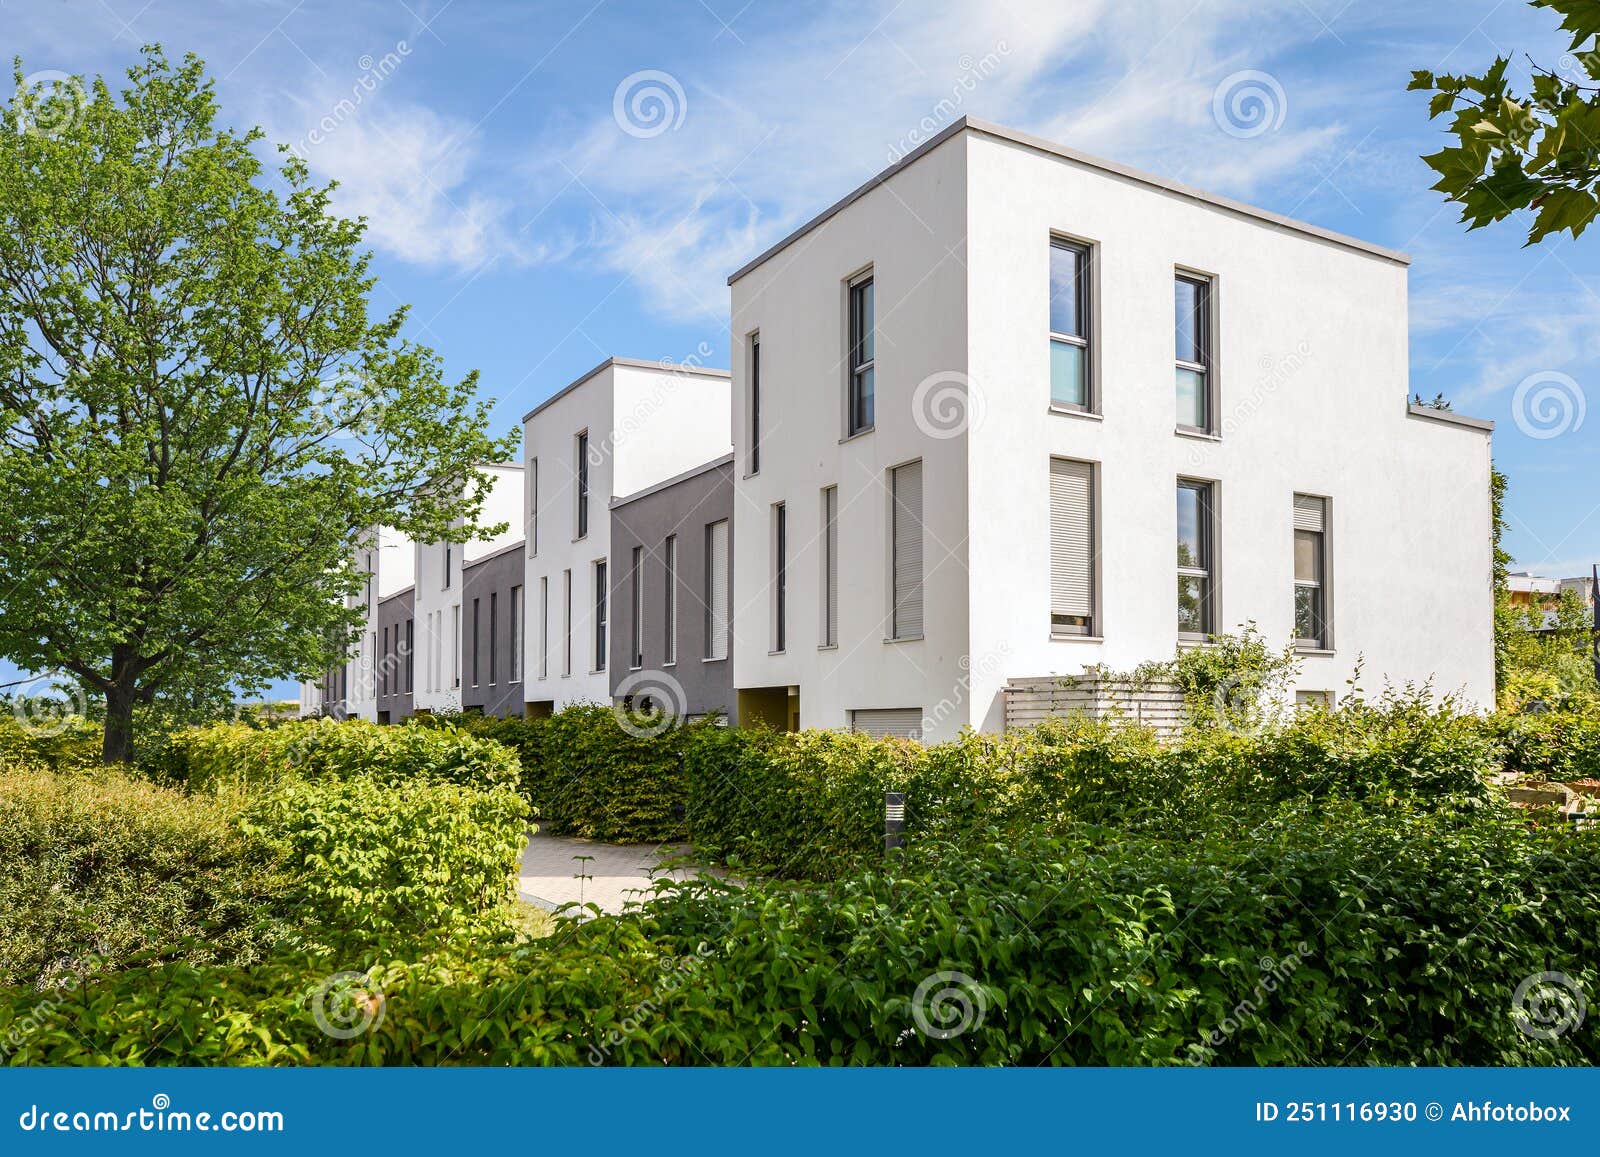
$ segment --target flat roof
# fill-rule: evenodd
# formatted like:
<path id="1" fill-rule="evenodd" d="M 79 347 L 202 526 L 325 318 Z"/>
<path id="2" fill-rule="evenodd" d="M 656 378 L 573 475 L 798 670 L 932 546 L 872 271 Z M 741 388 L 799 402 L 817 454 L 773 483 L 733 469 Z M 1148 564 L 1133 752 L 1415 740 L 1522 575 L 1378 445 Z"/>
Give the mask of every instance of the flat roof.
<path id="1" fill-rule="evenodd" d="M 1482 432 L 1492 432 L 1496 426 L 1492 420 L 1476 418 L 1446 410 L 1439 409 L 1429 406 L 1408 403 L 1407 412 L 1409 416 L 1462 427 Z"/>
<path id="2" fill-rule="evenodd" d="M 967 131 L 1015 144 L 1194 202 L 1243 216 L 1285 230 L 1299 233 L 1402 265 L 1410 265 L 1409 255 L 1216 194 L 1212 194 L 1169 179 L 1082 152 L 1036 136 L 971 117 L 962 117 L 944 130 L 837 201 L 729 276 L 729 286 L 872 190 L 952 138 Z"/>
<path id="3" fill-rule="evenodd" d="M 493 560 L 525 546 L 526 538 L 519 538 L 514 541 L 496 549 L 491 553 L 469 561 L 463 560 L 462 569 L 464 571 Z"/>
<path id="4" fill-rule="evenodd" d="M 626 496 L 612 499 L 608 508 L 614 510 L 626 504 L 659 492 L 675 485 L 732 463 L 734 455 L 731 450 L 717 458 Z"/>
<path id="5" fill-rule="evenodd" d="M 673 362 L 648 360 L 613 356 L 607 358 L 525 414 L 521 420 L 525 423 L 541 412 L 603 371 L 614 366 L 656 370 L 714 378 L 731 378 L 730 371 Z"/>

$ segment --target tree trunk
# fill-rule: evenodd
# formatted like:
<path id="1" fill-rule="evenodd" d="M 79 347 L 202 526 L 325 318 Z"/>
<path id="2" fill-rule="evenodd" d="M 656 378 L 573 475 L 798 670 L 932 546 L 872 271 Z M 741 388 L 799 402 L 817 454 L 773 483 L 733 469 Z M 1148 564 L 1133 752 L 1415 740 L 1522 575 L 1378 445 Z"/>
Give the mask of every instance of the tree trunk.
<path id="1" fill-rule="evenodd" d="M 135 700 L 134 692 L 130 689 L 119 685 L 114 685 L 106 691 L 106 711 L 103 737 L 102 760 L 106 765 L 131 762 L 132 754 L 133 712 Z"/>

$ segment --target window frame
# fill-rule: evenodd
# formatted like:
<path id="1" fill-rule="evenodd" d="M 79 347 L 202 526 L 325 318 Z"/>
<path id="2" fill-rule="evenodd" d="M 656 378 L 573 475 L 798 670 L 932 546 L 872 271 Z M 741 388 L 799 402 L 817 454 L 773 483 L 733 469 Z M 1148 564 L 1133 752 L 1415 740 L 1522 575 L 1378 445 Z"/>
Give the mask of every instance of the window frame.
<path id="1" fill-rule="evenodd" d="M 1321 503 L 1321 531 L 1303 531 L 1298 527 L 1292 527 L 1291 544 L 1300 533 L 1316 533 L 1319 537 L 1319 574 L 1316 580 L 1301 580 L 1295 573 L 1292 580 L 1296 598 L 1292 619 L 1293 629 L 1298 632 L 1298 593 L 1302 587 L 1313 588 L 1317 591 L 1318 604 L 1317 612 L 1321 627 L 1320 637 L 1313 639 L 1300 637 L 1296 632 L 1294 643 L 1296 651 L 1311 653 L 1328 653 L 1334 650 L 1332 603 L 1331 518 L 1333 505 L 1330 496 L 1296 491 L 1292 501 L 1297 504 L 1299 499 L 1312 499 Z M 1291 571 L 1295 567 L 1291 555 Z"/>
<path id="2" fill-rule="evenodd" d="M 585 429 L 575 435 L 574 487 L 575 491 L 575 502 L 574 541 L 586 540 L 589 530 L 590 483 L 589 470 L 589 431 Z"/>
<path id="3" fill-rule="evenodd" d="M 508 683 L 515 685 L 523 682 L 524 650 L 522 634 L 525 629 L 525 584 L 513 584 L 510 589 L 509 611 L 510 615 L 510 630 L 509 634 L 510 646 Z"/>
<path id="4" fill-rule="evenodd" d="M 594 616 L 592 636 L 594 652 L 591 674 L 605 673 L 608 668 L 609 622 L 608 559 L 596 559 L 592 566 L 594 599 L 592 608 Z"/>
<path id="5" fill-rule="evenodd" d="M 668 534 L 663 541 L 663 555 L 665 575 L 664 588 L 663 619 L 664 632 L 663 641 L 664 650 L 663 667 L 675 666 L 677 659 L 677 627 L 676 616 L 677 608 L 676 585 L 678 580 L 677 569 L 677 534 Z"/>
<path id="6" fill-rule="evenodd" d="M 632 547 L 630 560 L 631 602 L 630 646 L 629 669 L 634 671 L 643 669 L 644 637 L 644 585 L 643 581 L 644 563 L 644 547 L 640 544 Z"/>
<path id="7" fill-rule="evenodd" d="M 1050 252 L 1046 261 L 1053 261 L 1053 250 L 1060 249 L 1072 251 L 1080 256 L 1075 278 L 1078 335 L 1056 331 L 1051 323 L 1049 286 L 1052 282 L 1047 269 L 1046 327 L 1050 349 L 1050 371 L 1047 375 L 1050 409 L 1058 413 L 1100 415 L 1100 404 L 1097 375 L 1097 335 L 1098 315 L 1096 295 L 1098 244 L 1088 239 L 1052 231 L 1049 238 Z M 1082 350 L 1084 403 L 1078 404 L 1058 401 L 1055 397 L 1053 374 L 1053 346 L 1058 343 L 1073 345 Z"/>
<path id="8" fill-rule="evenodd" d="M 787 585 L 788 569 L 788 540 L 789 534 L 786 502 L 778 502 L 771 505 L 772 545 L 772 628 L 770 638 L 772 654 L 786 654 L 788 597 Z"/>
<path id="9" fill-rule="evenodd" d="M 839 517 L 838 494 L 839 487 L 836 483 L 820 489 L 821 542 L 820 559 L 821 567 L 819 631 L 819 649 L 836 649 L 838 645 L 838 521 Z"/>
<path id="10" fill-rule="evenodd" d="M 527 557 L 532 558 L 538 555 L 539 526 L 538 522 L 539 502 L 539 458 L 535 455 L 529 457 L 527 466 L 528 508 L 527 535 Z"/>
<path id="11" fill-rule="evenodd" d="M 760 331 L 750 331 L 746 339 L 748 347 L 747 425 L 746 436 L 746 477 L 758 475 L 760 470 L 762 432 L 761 423 L 761 350 Z"/>
<path id="12" fill-rule="evenodd" d="M 1216 634 L 1219 605 L 1218 558 L 1219 521 L 1217 496 L 1218 484 L 1213 480 L 1180 476 L 1177 480 L 1175 490 L 1193 489 L 1200 495 L 1199 508 L 1200 519 L 1198 527 L 1204 559 L 1201 566 L 1176 566 L 1177 578 L 1198 578 L 1202 580 L 1204 595 L 1202 601 L 1203 626 L 1201 631 L 1184 630 L 1179 619 L 1178 639 L 1186 643 L 1204 643 Z M 1175 524 L 1175 544 L 1179 533 Z"/>
<path id="13" fill-rule="evenodd" d="M 732 523 L 730 518 L 721 518 L 705 524 L 703 532 L 704 580 L 704 640 L 702 662 L 725 662 L 731 654 L 733 605 L 732 571 Z M 715 584 L 720 581 L 727 584 L 724 617 L 719 636 L 715 617 L 716 593 Z M 724 527 L 723 533 L 726 537 L 724 564 L 720 571 L 712 565 L 714 560 L 714 540 L 719 526 Z M 717 653 L 719 640 L 721 653 Z"/>
<path id="14" fill-rule="evenodd" d="M 893 643 L 914 642 L 923 640 L 926 626 L 927 531 L 926 526 L 926 469 L 923 457 L 918 457 L 894 464 L 886 472 L 886 489 L 888 493 L 888 532 L 886 536 L 888 559 L 887 591 L 888 595 L 887 617 L 888 627 L 884 642 Z M 914 466 L 918 467 L 919 503 L 916 515 L 920 540 L 919 551 L 919 572 L 916 577 L 919 599 L 921 621 L 914 632 L 902 633 L 897 598 L 900 586 L 899 570 L 901 563 L 898 550 L 899 520 L 902 503 L 899 491 L 899 472 Z"/>
<path id="15" fill-rule="evenodd" d="M 471 686 L 475 688 L 480 687 L 481 613 L 481 599 L 474 596 L 472 603 L 471 627 L 472 633 L 472 651 L 470 667 Z"/>
<path id="16" fill-rule="evenodd" d="M 875 430 L 876 368 L 876 313 L 875 270 L 870 266 L 846 280 L 846 350 L 845 437 L 852 438 Z M 870 315 L 863 326 L 861 303 L 870 296 Z M 872 357 L 860 357 L 869 343 Z M 871 380 L 871 390 L 863 390 L 862 384 Z"/>
<path id="17" fill-rule="evenodd" d="M 1090 609 L 1084 629 L 1078 630 L 1069 624 L 1056 625 L 1053 607 L 1049 611 L 1050 637 L 1055 640 L 1099 642 L 1104 640 L 1101 556 L 1102 516 L 1101 505 L 1102 463 L 1094 460 L 1051 454 L 1047 463 L 1047 485 L 1053 484 L 1053 469 L 1056 461 L 1089 467 L 1089 519 L 1090 523 L 1089 566 Z M 1055 575 L 1052 543 L 1050 562 L 1050 586 L 1052 603 Z M 1053 520 L 1054 511 L 1052 494 L 1049 512 Z"/>
<path id="18" fill-rule="evenodd" d="M 1185 267 L 1175 267 L 1173 283 L 1184 282 L 1199 288 L 1196 324 L 1196 341 L 1202 360 L 1198 362 L 1178 358 L 1174 347 L 1174 404 L 1177 404 L 1176 384 L 1178 369 L 1198 373 L 1202 381 L 1201 397 L 1204 408 L 1204 425 L 1196 426 L 1179 420 L 1175 422 L 1175 430 L 1181 434 L 1217 437 L 1217 413 L 1217 280 L 1215 275 Z M 1176 301 L 1174 303 L 1174 338 L 1177 331 Z"/>

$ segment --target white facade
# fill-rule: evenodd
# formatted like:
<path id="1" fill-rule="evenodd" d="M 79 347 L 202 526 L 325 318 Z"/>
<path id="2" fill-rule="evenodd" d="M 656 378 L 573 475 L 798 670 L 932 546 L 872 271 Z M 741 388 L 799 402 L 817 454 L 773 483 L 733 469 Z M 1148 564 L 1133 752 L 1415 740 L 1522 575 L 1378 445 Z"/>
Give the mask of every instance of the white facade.
<path id="1" fill-rule="evenodd" d="M 462 543 L 417 543 L 414 554 L 414 597 L 413 614 L 415 625 L 414 710 L 438 713 L 461 711 L 462 567 L 503 549 L 521 538 L 523 521 L 523 468 L 517 464 L 482 464 L 479 468 L 492 482 L 477 521 L 483 527 L 506 524 L 499 534 Z"/>
<path id="2" fill-rule="evenodd" d="M 1342 694 L 1360 659 L 1366 691 L 1410 680 L 1485 706 L 1493 702 L 1488 423 L 1408 406 L 1406 258 L 993 127 L 965 120 L 732 277 L 735 476 L 735 680 L 738 688 L 796 691 L 801 727 L 848 727 L 855 711 L 917 710 L 926 740 L 948 739 L 963 726 L 999 730 L 1006 680 L 1169 659 L 1179 642 L 1176 490 L 1181 479 L 1210 484 L 1210 631 L 1235 632 L 1251 621 L 1273 643 L 1287 643 L 1296 626 L 1295 496 L 1321 497 L 1328 638 L 1304 653 L 1298 690 Z M 1093 476 L 1092 621 L 1077 636 L 1052 632 L 1051 459 L 1090 464 Z M 1092 383 L 1086 412 L 1051 405 L 1051 239 L 1076 242 L 1089 252 L 1087 342 Z M 1174 277 L 1200 275 L 1209 284 L 1208 430 L 1179 430 L 1175 380 Z M 920 461 L 920 631 L 894 630 L 891 470 Z M 867 433 L 849 433 L 849 284 L 865 274 L 874 282 L 875 419 Z M 828 640 L 824 487 L 837 487 L 835 637 Z M 776 636 L 776 504 L 784 505 L 786 623 L 781 654 Z M 750 474 L 752 335 L 760 335 L 760 473 Z"/>
<path id="3" fill-rule="evenodd" d="M 525 416 L 526 606 L 524 695 L 527 702 L 557 709 L 578 702 L 610 703 L 603 614 L 609 611 L 610 500 L 644 489 L 728 452 L 730 435 L 728 372 L 689 365 L 611 358 L 565 388 Z M 587 448 L 586 464 L 580 472 L 580 447 Z"/>
<path id="4" fill-rule="evenodd" d="M 377 719 L 377 619 L 379 602 L 412 584 L 415 570 L 414 545 L 409 538 L 390 527 L 375 527 L 366 532 L 356 547 L 355 560 L 357 570 L 367 576 L 362 591 L 346 600 L 346 607 L 363 610 L 364 618 L 359 635 L 341 675 L 336 675 L 345 691 L 343 699 L 333 698 L 334 705 L 342 701 L 345 716 L 373 721 Z M 303 682 L 300 686 L 299 714 L 304 717 L 321 713 L 327 700 L 322 682 Z"/>

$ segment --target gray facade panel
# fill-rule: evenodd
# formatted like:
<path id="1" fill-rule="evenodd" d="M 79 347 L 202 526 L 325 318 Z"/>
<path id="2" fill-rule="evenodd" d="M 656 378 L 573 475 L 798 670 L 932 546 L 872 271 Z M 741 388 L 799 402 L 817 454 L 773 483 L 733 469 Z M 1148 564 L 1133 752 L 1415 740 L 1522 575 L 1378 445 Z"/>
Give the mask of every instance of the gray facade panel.
<path id="1" fill-rule="evenodd" d="M 523 693 L 524 657 L 520 655 L 521 630 L 526 612 L 524 543 L 520 541 L 462 569 L 462 708 L 502 717 L 520 717 L 524 710 Z"/>
<path id="2" fill-rule="evenodd" d="M 376 708 L 380 722 L 397 722 L 413 713 L 415 666 L 414 588 L 408 588 L 379 602 L 377 620 L 378 654 L 376 674 Z"/>
<path id="3" fill-rule="evenodd" d="M 734 497 L 733 464 L 723 458 L 714 465 L 613 505 L 611 512 L 611 555 L 609 667 L 613 697 L 632 691 L 658 698 L 681 687 L 683 701 L 675 706 L 691 717 L 716 712 L 732 717 L 735 704 L 731 658 L 706 662 L 708 635 L 707 592 L 707 526 L 725 520 L 731 525 Z M 676 576 L 671 601 L 675 626 L 675 655 L 668 659 L 666 539 L 671 535 L 676 539 Z M 633 561 L 635 547 L 641 548 L 640 591 L 636 597 Z M 635 636 L 636 601 L 643 605 L 642 630 Z"/>

